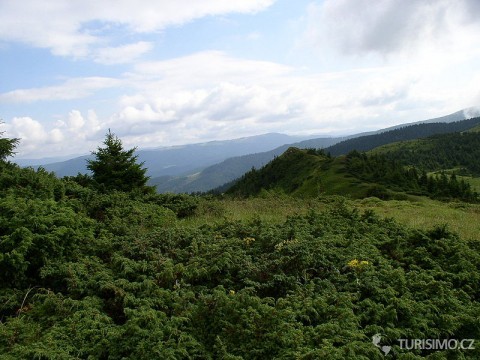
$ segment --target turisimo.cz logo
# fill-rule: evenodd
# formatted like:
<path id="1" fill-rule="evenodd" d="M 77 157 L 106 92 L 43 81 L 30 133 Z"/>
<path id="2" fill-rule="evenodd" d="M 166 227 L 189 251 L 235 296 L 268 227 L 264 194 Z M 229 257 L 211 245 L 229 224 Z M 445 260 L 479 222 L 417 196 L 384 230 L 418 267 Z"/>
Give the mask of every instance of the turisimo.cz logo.
<path id="1" fill-rule="evenodd" d="M 474 339 L 397 339 L 398 342 L 401 349 L 414 350 L 454 350 L 458 349 L 463 350 L 474 350 Z"/>
<path id="2" fill-rule="evenodd" d="M 403 350 L 454 350 L 458 349 L 463 350 L 474 350 L 475 348 L 474 344 L 475 340 L 473 339 L 396 339 L 399 343 L 399 348 Z M 382 336 L 379 332 L 372 337 L 372 341 L 373 345 L 379 348 L 383 352 L 385 356 L 389 354 L 392 348 L 391 346 L 382 345 L 380 344 Z"/>

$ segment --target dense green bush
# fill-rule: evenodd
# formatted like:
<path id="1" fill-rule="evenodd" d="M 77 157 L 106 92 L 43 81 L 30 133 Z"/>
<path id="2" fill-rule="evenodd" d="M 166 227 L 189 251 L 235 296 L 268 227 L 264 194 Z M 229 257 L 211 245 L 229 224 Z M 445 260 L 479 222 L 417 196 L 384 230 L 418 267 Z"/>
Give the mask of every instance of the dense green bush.
<path id="1" fill-rule="evenodd" d="M 199 198 L 187 196 L 158 196 L 140 191 L 105 191 L 72 178 L 60 180 L 42 170 L 22 169 L 0 161 L 0 359 L 314 359 L 383 359 L 384 355 L 372 342 L 373 335 L 382 334 L 382 345 L 391 346 L 395 358 L 412 359 L 427 357 L 434 359 L 480 358 L 480 350 L 413 351 L 401 350 L 398 345 L 398 338 L 480 339 L 480 246 L 478 241 L 465 242 L 443 226 L 427 231 L 406 229 L 392 220 L 379 219 L 370 211 L 363 214 L 348 209 L 340 197 L 324 197 L 331 210 L 294 216 L 279 224 L 265 223 L 257 218 L 247 221 L 219 220 L 196 227 L 176 218 L 194 214 Z M 201 209 L 209 210 L 204 198 Z M 211 212 L 219 211 L 214 202 Z"/>
<path id="2" fill-rule="evenodd" d="M 384 334 L 383 343 L 391 345 L 398 356 L 427 356 L 428 352 L 403 352 L 398 347 L 397 338 L 479 338 L 480 257 L 477 244 L 464 242 L 445 228 L 436 228 L 429 232 L 407 230 L 390 220 L 381 220 L 371 213 L 361 214 L 347 209 L 341 203 L 331 211 L 293 217 L 278 225 L 265 224 L 258 220 L 247 222 L 224 221 L 199 228 L 179 226 L 176 222 L 148 226 L 135 220 L 135 203 L 125 199 L 127 206 L 116 205 L 99 223 L 101 228 L 89 246 L 80 246 L 81 252 L 44 266 L 41 278 L 30 277 L 28 283 L 2 282 L 2 293 L 11 295 L 10 310 L 2 309 L 2 322 L 0 326 L 0 350 L 12 358 L 154 358 L 349 358 L 380 359 L 384 356 L 371 342 L 371 337 L 378 333 Z M 125 216 L 131 230 L 118 232 L 119 219 Z M 476 358 L 478 351 L 468 350 L 455 355 Z M 117 194 L 114 201 L 119 203 L 122 196 Z M 436 355 L 448 356 L 444 350 Z"/>

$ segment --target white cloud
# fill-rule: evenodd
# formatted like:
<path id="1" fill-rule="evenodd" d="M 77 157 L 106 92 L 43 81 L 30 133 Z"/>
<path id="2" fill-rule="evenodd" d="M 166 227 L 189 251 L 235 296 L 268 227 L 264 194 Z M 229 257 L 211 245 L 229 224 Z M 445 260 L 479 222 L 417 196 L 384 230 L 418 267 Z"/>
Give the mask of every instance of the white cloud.
<path id="1" fill-rule="evenodd" d="M 387 119 L 387 109 L 416 101 L 410 97 L 410 74 L 397 74 L 398 68 L 359 70 L 322 74 L 303 73 L 289 67 L 270 62 L 238 59 L 217 51 L 208 51 L 162 62 L 143 63 L 136 66 L 134 74 L 130 74 L 128 80 L 137 91 L 134 95 L 122 97 L 119 104 L 122 108 L 110 121 L 108 126 L 124 135 L 135 133 L 136 135 L 168 132 L 169 143 L 184 143 L 186 137 L 195 136 L 197 140 L 202 139 L 226 138 L 270 131 L 299 132 L 327 132 L 333 130 L 344 133 L 364 126 L 363 121 L 370 120 L 369 126 L 374 126 L 375 121 Z"/>
<path id="2" fill-rule="evenodd" d="M 96 51 L 96 48 L 103 48 L 108 37 L 108 29 L 110 25 L 121 27 L 129 33 L 141 33 L 158 32 L 169 26 L 180 25 L 205 16 L 233 13 L 251 13 L 263 10 L 271 5 L 275 0 L 248 0 L 236 1 L 214 0 L 205 1 L 189 0 L 126 0 L 122 1 L 112 0 L 73 0 L 69 1 L 57 0 L 24 0 L 20 1 L 0 1 L 0 40 L 8 42 L 20 42 L 37 47 L 50 49 L 54 55 L 81 57 L 92 56 L 98 60 L 112 63 L 113 58 L 105 55 L 103 50 Z M 126 45 L 112 50 L 132 55 L 139 55 L 149 50 L 147 45 L 138 43 L 133 45 Z"/>
<path id="3" fill-rule="evenodd" d="M 81 143 L 87 140 L 97 139 L 100 135 L 101 132 L 105 130 L 105 125 L 100 122 L 94 110 L 88 110 L 86 118 L 79 110 L 71 110 L 67 116 L 65 121 L 59 120 L 56 124 L 57 128 L 65 135 L 69 142 L 76 142 Z"/>
<path id="4" fill-rule="evenodd" d="M 29 157 L 36 158 L 44 156 L 52 156 L 85 153 L 96 148 L 99 144 L 106 131 L 105 124 L 101 124 L 93 110 L 88 110 L 86 118 L 79 110 L 71 110 L 63 120 L 58 120 L 54 123 L 46 124 L 30 117 L 15 117 L 4 125 L 7 136 L 13 138 L 19 138 L 20 142 L 17 149 L 17 156 L 22 157 Z"/>
<path id="5" fill-rule="evenodd" d="M 12 119 L 7 126 L 13 135 L 22 133 L 27 142 L 25 147 L 23 138 L 20 144 L 21 156 L 85 153 L 96 148 L 109 128 L 122 138 L 126 146 L 146 147 L 233 138 L 274 131 L 295 134 L 342 134 L 358 132 L 443 115 L 475 104 L 474 100 L 478 100 L 478 85 L 480 73 L 463 78 L 453 71 L 445 78 L 444 67 L 418 65 L 373 67 L 326 73 L 307 72 L 273 62 L 237 58 L 218 51 L 206 51 L 175 59 L 137 64 L 131 72 L 113 80 L 92 82 L 103 86 L 120 85 L 125 91 L 116 103 L 107 103 L 112 112 L 99 118 L 94 110 L 74 109 L 51 124 L 27 123 Z M 91 79 L 74 79 L 80 93 L 95 91 L 95 87 L 84 85 L 91 83 Z M 21 99 L 52 99 L 55 92 L 43 90 L 50 96 L 25 96 Z"/>
<path id="6" fill-rule="evenodd" d="M 43 125 L 39 121 L 35 120 L 30 117 L 14 117 L 10 123 L 6 124 L 6 132 L 8 137 L 20 139 L 20 144 L 18 147 L 19 153 L 33 154 L 39 151 L 40 148 L 45 147 L 49 147 L 54 144 L 61 143 L 64 139 L 63 135 L 59 129 L 54 128 L 48 132 Z"/>
<path id="7" fill-rule="evenodd" d="M 99 77 L 87 77 L 85 78 L 75 78 L 66 80 L 63 84 L 38 88 L 23 89 L 19 89 L 0 94 L 0 103 L 29 103 L 39 101 L 67 100 L 76 99 L 87 97 L 97 91 L 103 89 L 115 87 L 120 85 L 121 81 L 113 78 Z"/>
<path id="8" fill-rule="evenodd" d="M 76 110 L 72 110 L 69 114 L 67 122 L 69 129 L 74 130 L 79 130 L 85 125 L 85 121 L 80 111 Z"/>
<path id="9" fill-rule="evenodd" d="M 47 137 L 47 133 L 41 123 L 29 117 L 14 117 L 11 123 L 11 127 L 9 131 L 14 137 L 21 138 L 23 142 L 27 143 L 31 143 L 45 140 Z"/>
<path id="10" fill-rule="evenodd" d="M 102 48 L 97 51 L 94 56 L 94 60 L 99 63 L 106 64 L 114 64 L 129 63 L 138 58 L 145 53 L 151 50 L 153 47 L 152 43 L 143 41 L 135 43 L 116 47 L 108 47 Z"/>
<path id="11" fill-rule="evenodd" d="M 221 51 L 205 51 L 182 57 L 164 61 L 151 62 L 147 62 L 136 64 L 134 68 L 134 72 L 132 80 L 137 81 L 145 80 L 151 84 L 155 79 L 167 82 L 171 85 L 181 89 L 202 86 L 206 83 L 218 83 L 224 80 L 234 81 L 239 83 L 257 81 L 285 75 L 294 70 L 287 66 L 272 62 L 234 58 Z"/>
<path id="12" fill-rule="evenodd" d="M 309 11 L 308 35 L 311 41 L 318 46 L 324 47 L 327 43 L 345 54 L 366 55 L 370 53 L 397 56 L 404 51 L 410 55 L 414 52 L 434 49 L 443 50 L 447 47 L 454 48 L 462 42 L 460 35 L 464 33 L 464 29 L 478 31 L 480 23 L 480 17 L 473 14 L 480 14 L 480 7 L 477 0 L 439 0 L 435 1 L 425 0 L 414 1 L 382 0 L 375 1 L 365 0 L 326 0 L 321 3 L 311 5 Z M 469 40 L 474 36 L 470 31 Z"/>

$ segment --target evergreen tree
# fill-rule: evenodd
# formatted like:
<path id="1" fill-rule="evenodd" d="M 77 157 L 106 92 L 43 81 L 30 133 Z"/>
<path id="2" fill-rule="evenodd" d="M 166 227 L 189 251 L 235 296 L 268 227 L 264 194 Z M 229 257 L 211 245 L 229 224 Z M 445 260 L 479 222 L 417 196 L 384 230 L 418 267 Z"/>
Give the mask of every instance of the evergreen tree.
<path id="1" fill-rule="evenodd" d="M 0 160 L 4 161 L 8 157 L 13 155 L 15 147 L 18 145 L 19 139 L 13 138 L 15 139 L 1 138 L 1 137 L 4 133 L 5 132 L 0 132 Z M 0 120 L 0 124 L 2 123 Z"/>
<path id="2" fill-rule="evenodd" d="M 137 189 L 146 189 L 146 184 L 149 178 L 145 174 L 148 169 L 142 167 L 144 163 L 137 163 L 138 156 L 134 155 L 136 148 L 128 150 L 124 150 L 120 139 L 109 131 L 104 141 L 105 147 L 99 147 L 96 152 L 91 152 L 95 156 L 95 160 L 88 160 L 87 168 L 93 172 L 93 180 L 102 185 L 108 190 L 131 191 Z"/>

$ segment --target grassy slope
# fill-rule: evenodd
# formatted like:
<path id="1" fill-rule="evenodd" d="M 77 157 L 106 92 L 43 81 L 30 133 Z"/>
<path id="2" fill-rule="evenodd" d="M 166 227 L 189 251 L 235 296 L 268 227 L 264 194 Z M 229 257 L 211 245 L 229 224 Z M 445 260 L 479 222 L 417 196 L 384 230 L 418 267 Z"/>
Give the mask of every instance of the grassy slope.
<path id="1" fill-rule="evenodd" d="M 474 127 L 469 130 L 466 131 L 468 132 L 480 132 L 480 125 L 478 125 Z"/>
<path id="2" fill-rule="evenodd" d="M 414 139 L 416 140 L 403 141 L 395 142 L 385 145 L 380 146 L 367 152 L 373 154 L 384 154 L 393 152 L 404 151 L 410 151 L 415 150 L 419 148 L 425 149 L 425 151 L 431 151 L 435 146 L 434 142 L 430 139 Z"/>
<path id="3" fill-rule="evenodd" d="M 218 222 L 223 218 L 235 221 L 249 220 L 253 218 L 259 218 L 263 221 L 270 223 L 280 223 L 290 216 L 298 214 L 305 214 L 312 210 L 327 210 L 337 202 L 344 202 L 351 208 L 355 208 L 362 212 L 368 210 L 372 210 L 380 216 L 394 218 L 400 223 L 408 227 L 426 230 L 438 225 L 446 225 L 466 240 L 480 240 L 480 205 L 457 202 L 442 202 L 420 197 L 413 201 L 399 201 L 395 200 L 383 201 L 376 198 L 369 198 L 354 200 L 342 197 L 328 196 L 311 199 L 296 198 L 284 195 L 280 196 L 276 195 L 271 192 L 264 192 L 261 196 L 245 199 L 203 200 L 196 215 L 193 217 L 182 220 L 185 225 L 199 225 Z"/>
<path id="4" fill-rule="evenodd" d="M 308 150 L 289 148 L 287 151 L 256 172 L 260 174 L 255 180 L 253 174 L 248 173 L 235 185 L 227 192 L 239 195 L 255 196 L 259 194 L 262 189 L 275 190 L 299 197 L 315 197 L 322 194 L 331 195 L 342 195 L 354 198 L 363 198 L 374 184 L 360 180 L 347 172 L 345 168 L 345 156 L 330 158 L 320 155 L 311 154 Z M 252 188 L 246 189 L 244 185 L 252 182 L 256 185 Z"/>
<path id="5" fill-rule="evenodd" d="M 426 169 L 430 175 L 442 171 L 459 173 L 465 167 L 470 170 L 475 169 L 474 164 L 477 160 L 477 157 L 466 161 L 466 157 L 471 153 L 466 149 L 462 149 L 463 141 L 461 134 L 446 134 L 446 135 L 414 140 L 397 142 L 381 146 L 369 151 L 370 154 L 382 154 L 399 159 L 403 159 L 405 153 L 416 153 L 420 164 L 410 164 L 418 167 L 422 167 L 422 162 L 429 157 L 433 157 L 437 154 L 446 151 L 443 148 L 445 141 L 452 141 L 452 136 L 457 136 L 456 140 L 458 144 L 455 150 L 459 154 L 458 158 L 463 159 L 463 164 L 457 164 L 454 168 L 447 167 L 432 169 Z M 476 176 L 459 176 L 471 184 L 474 190 L 480 193 L 480 177 Z M 480 124 L 465 132 L 467 133 L 480 133 Z M 473 134 L 468 134 L 469 138 Z"/>
<path id="6" fill-rule="evenodd" d="M 214 216 L 220 215 L 232 220 L 242 220 L 258 217 L 265 221 L 277 223 L 285 220 L 288 216 L 305 213 L 311 209 L 320 210 L 327 208 L 332 201 L 346 201 L 350 207 L 356 208 L 361 211 L 372 210 L 383 217 L 392 217 L 406 226 L 421 229 L 429 229 L 437 225 L 445 225 L 466 239 L 480 240 L 480 205 L 457 202 L 442 202 L 422 197 L 408 195 L 408 201 L 382 201 L 376 198 L 363 198 L 371 185 L 354 178 L 345 171 L 345 157 L 341 156 L 330 160 L 299 150 L 303 156 L 296 159 L 294 170 L 288 171 L 286 176 L 277 181 L 271 189 L 260 192 L 259 196 L 246 199 L 224 200 L 209 204 L 217 210 L 200 211 L 199 215 L 188 221 L 201 222 L 214 221 Z M 427 151 L 434 148 L 435 143 L 428 139 L 389 144 L 373 151 L 379 153 L 388 150 L 423 148 Z M 278 196 L 279 191 L 289 187 L 293 177 L 301 184 L 288 196 Z M 480 178 L 463 177 L 471 183 L 475 190 L 480 191 Z M 342 195 L 348 198 L 330 197 L 324 195 Z"/>
<path id="7" fill-rule="evenodd" d="M 255 196 L 266 190 L 279 192 L 302 198 L 314 198 L 320 195 L 341 195 L 355 199 L 367 197 L 368 193 L 376 184 L 363 181 L 349 174 L 345 167 L 345 155 L 334 158 L 313 154 L 307 150 L 303 150 L 295 148 L 291 148 L 283 154 L 262 168 L 253 172 L 248 173 L 233 186 L 229 189 L 227 193 L 239 196 Z M 388 190 L 393 197 L 398 194 L 407 199 L 409 195 Z"/>
<path id="8" fill-rule="evenodd" d="M 346 172 L 345 167 L 345 157 L 341 156 L 334 159 L 323 167 L 321 170 L 316 173 L 317 177 L 313 177 L 312 180 L 315 179 L 319 185 L 320 192 L 329 195 L 337 195 L 335 194 L 346 195 L 355 198 L 359 198 L 364 197 L 371 184 L 363 182 L 355 178 Z M 308 189 L 312 187 L 312 184 L 307 182 L 303 186 Z M 309 195 L 314 195 L 310 193 Z"/>

